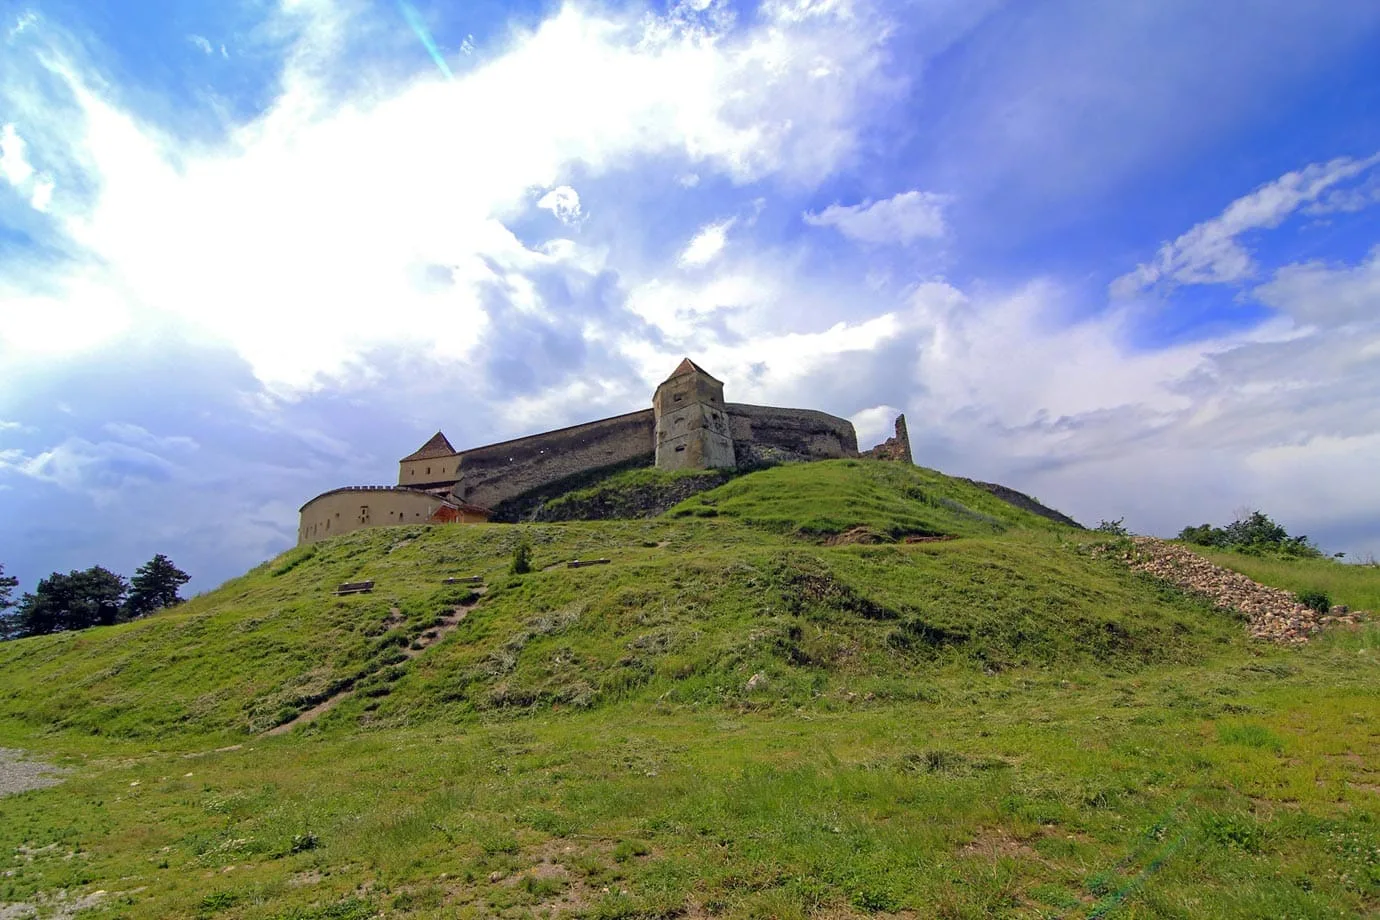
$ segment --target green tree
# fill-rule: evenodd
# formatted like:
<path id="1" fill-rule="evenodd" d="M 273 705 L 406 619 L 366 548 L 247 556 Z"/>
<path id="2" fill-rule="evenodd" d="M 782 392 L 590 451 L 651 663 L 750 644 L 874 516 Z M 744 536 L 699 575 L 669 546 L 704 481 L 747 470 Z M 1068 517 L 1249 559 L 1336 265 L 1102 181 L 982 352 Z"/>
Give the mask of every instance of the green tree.
<path id="1" fill-rule="evenodd" d="M 1223 528 L 1206 524 L 1184 528 L 1177 538 L 1193 544 L 1233 550 L 1255 554 L 1279 554 L 1291 556 L 1314 557 L 1322 555 L 1321 550 L 1304 535 L 1290 536 L 1285 528 L 1260 511 L 1252 511 Z"/>
<path id="2" fill-rule="evenodd" d="M 510 570 L 511 574 L 525 574 L 531 571 L 531 548 L 524 537 L 514 549 Z"/>
<path id="3" fill-rule="evenodd" d="M 99 565 L 83 571 L 73 571 L 66 575 L 55 573 L 39 581 L 34 592 L 23 595 L 15 614 L 17 637 L 46 634 L 112 624 L 118 621 L 126 597 L 127 585 L 122 577 Z"/>
<path id="4" fill-rule="evenodd" d="M 124 606 L 124 618 L 131 619 L 141 617 L 158 610 L 183 603 L 178 593 L 179 588 L 191 579 L 189 575 L 177 567 L 164 554 L 156 554 L 150 561 L 139 568 L 131 580 L 131 590 Z"/>
<path id="5" fill-rule="evenodd" d="M 17 618 L 8 612 L 15 604 L 13 597 L 13 590 L 18 586 L 18 579 L 13 576 L 5 576 L 3 564 L 0 564 L 0 642 L 12 637 L 17 628 Z"/>

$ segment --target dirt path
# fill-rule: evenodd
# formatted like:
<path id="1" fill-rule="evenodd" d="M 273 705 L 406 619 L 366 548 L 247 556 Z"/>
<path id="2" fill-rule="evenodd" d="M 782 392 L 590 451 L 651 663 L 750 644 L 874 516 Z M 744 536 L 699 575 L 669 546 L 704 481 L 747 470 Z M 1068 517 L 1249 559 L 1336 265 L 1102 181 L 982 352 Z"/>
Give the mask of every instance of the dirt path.
<path id="1" fill-rule="evenodd" d="M 454 631 L 486 591 L 486 587 L 481 585 L 473 587 L 473 598 L 467 603 L 458 605 L 436 625 L 423 632 L 413 644 L 403 650 L 406 660 L 414 659 Z M 340 691 L 299 714 L 294 718 L 263 733 L 269 736 L 285 734 L 297 726 L 310 723 L 335 707 L 353 694 L 353 686 Z M 396 607 L 390 609 L 390 623 L 402 621 L 401 611 Z"/>
<path id="2" fill-rule="evenodd" d="M 0 797 L 30 790 L 48 787 L 60 783 L 62 775 L 65 771 L 52 765 L 39 761 L 24 759 L 24 751 L 16 749 L 0 748 Z"/>

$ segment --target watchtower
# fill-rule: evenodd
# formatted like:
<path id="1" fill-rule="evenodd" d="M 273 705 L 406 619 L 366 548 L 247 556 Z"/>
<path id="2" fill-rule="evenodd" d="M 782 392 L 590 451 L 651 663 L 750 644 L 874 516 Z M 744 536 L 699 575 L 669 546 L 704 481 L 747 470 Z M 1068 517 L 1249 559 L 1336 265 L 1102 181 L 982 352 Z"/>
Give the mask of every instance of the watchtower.
<path id="1" fill-rule="evenodd" d="M 723 397 L 723 384 L 686 357 L 671 375 L 656 389 L 653 399 L 655 426 L 655 466 L 662 469 L 701 469 L 736 466 L 735 453 Z"/>

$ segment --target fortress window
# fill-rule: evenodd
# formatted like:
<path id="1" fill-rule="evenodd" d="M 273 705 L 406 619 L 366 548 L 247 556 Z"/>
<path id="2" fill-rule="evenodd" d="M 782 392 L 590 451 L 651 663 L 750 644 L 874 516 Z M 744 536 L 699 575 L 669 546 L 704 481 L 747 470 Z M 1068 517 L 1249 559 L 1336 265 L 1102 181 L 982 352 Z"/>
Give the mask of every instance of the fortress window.
<path id="1" fill-rule="evenodd" d="M 686 448 L 685 445 L 680 445 L 675 448 L 675 452 L 684 452 Z"/>
<path id="2" fill-rule="evenodd" d="M 683 399 L 683 394 L 678 394 L 673 395 L 673 401 L 679 402 Z"/>
<path id="3" fill-rule="evenodd" d="M 426 469 L 426 474 L 429 475 L 430 475 L 431 471 L 431 469 L 432 468 L 428 467 Z"/>

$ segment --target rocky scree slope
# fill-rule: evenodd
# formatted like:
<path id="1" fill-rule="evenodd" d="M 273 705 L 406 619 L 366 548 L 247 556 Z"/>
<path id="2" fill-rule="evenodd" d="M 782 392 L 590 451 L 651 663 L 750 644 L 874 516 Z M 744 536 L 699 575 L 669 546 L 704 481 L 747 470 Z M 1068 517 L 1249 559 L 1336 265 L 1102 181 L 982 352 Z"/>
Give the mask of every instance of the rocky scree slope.
<path id="1" fill-rule="evenodd" d="M 1216 565 L 1186 547 L 1150 537 L 1134 537 L 1130 548 L 1122 551 L 1121 557 L 1130 567 L 1210 599 L 1218 608 L 1237 610 L 1247 618 L 1249 635 L 1253 638 L 1288 644 L 1302 644 L 1325 627 L 1335 625 L 1356 625 L 1366 616 L 1365 612 L 1350 612 L 1344 607 L 1334 607 L 1326 615 L 1300 603 L 1298 597 L 1289 591 L 1263 585 L 1243 575 Z"/>

